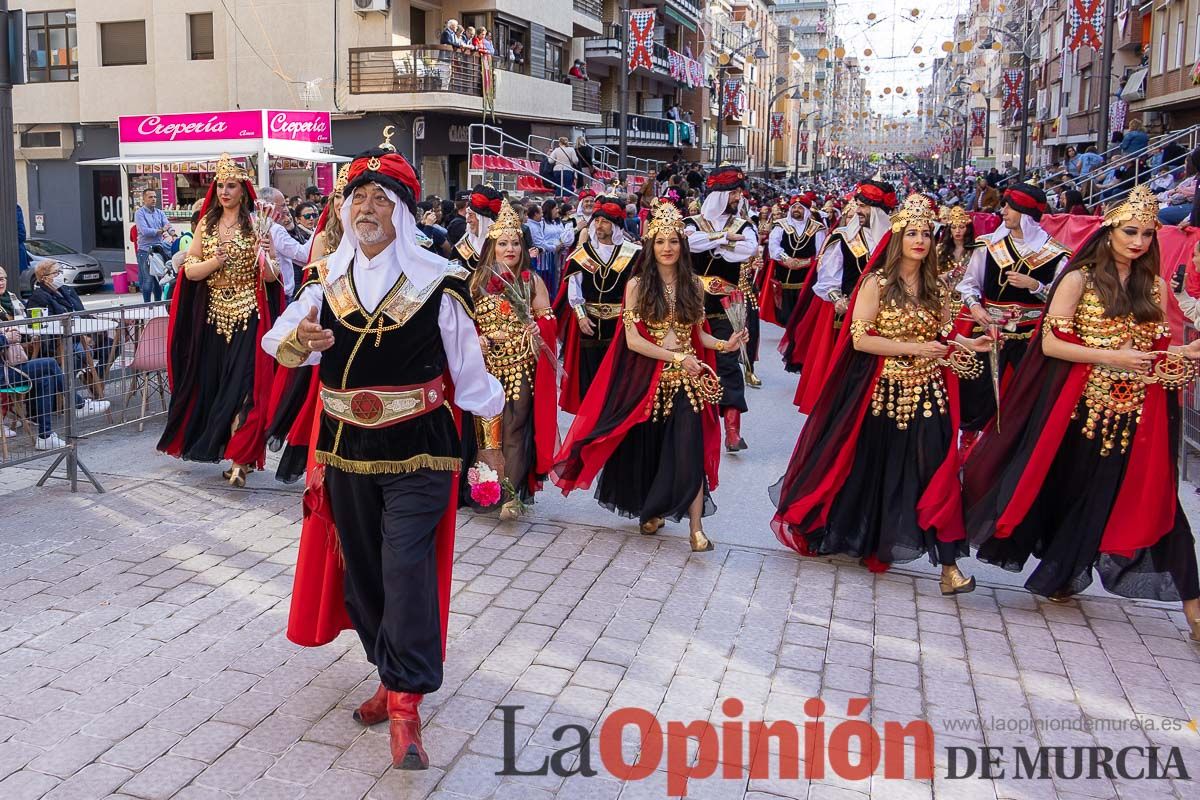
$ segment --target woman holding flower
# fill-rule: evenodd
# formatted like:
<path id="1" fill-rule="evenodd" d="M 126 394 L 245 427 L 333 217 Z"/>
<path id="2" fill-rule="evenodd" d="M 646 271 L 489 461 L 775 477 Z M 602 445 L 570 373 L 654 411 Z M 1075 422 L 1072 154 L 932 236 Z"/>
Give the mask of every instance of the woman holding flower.
<path id="1" fill-rule="evenodd" d="M 477 270 L 469 281 L 476 312 L 476 323 L 487 369 L 504 387 L 506 400 L 501 422 L 505 476 L 512 481 L 512 496 L 501 506 L 500 519 L 515 520 L 539 488 L 551 465 L 557 436 L 556 355 L 550 346 L 556 341 L 556 328 L 546 285 L 531 269 L 528 252 L 524 245 L 520 221 L 513 207 L 505 202 L 488 232 Z M 474 503 L 484 506 L 494 505 L 501 498 L 486 495 L 495 481 L 467 472 Z"/>

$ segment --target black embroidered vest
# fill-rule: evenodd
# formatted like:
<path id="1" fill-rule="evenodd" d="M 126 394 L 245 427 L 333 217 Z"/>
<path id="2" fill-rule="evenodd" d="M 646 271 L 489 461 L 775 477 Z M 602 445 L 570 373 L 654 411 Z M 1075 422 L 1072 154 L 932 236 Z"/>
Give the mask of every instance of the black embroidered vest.
<path id="1" fill-rule="evenodd" d="M 1030 290 L 1017 287 L 1006 280 L 1005 273 L 1014 270 L 1031 276 L 1046 286 L 1052 284 L 1062 261 L 1070 257 L 1070 251 L 1052 238 L 1038 252 L 1021 256 L 1011 238 L 1006 236 L 998 243 L 983 241 L 986 256 L 983 291 L 984 300 L 994 304 L 1015 304 L 1032 307 L 1044 305 L 1044 300 Z"/>
<path id="2" fill-rule="evenodd" d="M 800 259 L 814 259 L 817 253 L 817 233 L 822 229 L 814 220 L 810 219 L 802 223 L 804 227 L 793 227 L 789 219 L 788 225 L 780 224 L 784 231 L 781 243 L 781 249 L 788 257 Z M 815 261 L 806 266 L 796 269 L 789 268 L 785 263 L 776 262 L 774 266 L 774 278 L 782 284 L 796 284 L 803 283 L 807 277 L 810 269 L 815 265 Z"/>
<path id="3" fill-rule="evenodd" d="M 700 276 L 705 284 L 704 302 L 706 316 L 725 316 L 721 300 L 729 292 L 717 293 L 712 290 L 713 284 L 703 278 L 717 278 L 734 288 L 738 286 L 741 275 L 742 263 L 729 261 L 721 256 L 721 246 L 705 252 L 695 252 L 691 254 L 692 265 L 696 275 Z M 689 233 L 694 230 L 716 233 L 715 228 L 700 216 L 696 215 L 685 219 L 685 226 Z M 747 220 L 734 216 L 722 230 L 743 235 L 750 235 L 747 231 L 750 224 Z"/>

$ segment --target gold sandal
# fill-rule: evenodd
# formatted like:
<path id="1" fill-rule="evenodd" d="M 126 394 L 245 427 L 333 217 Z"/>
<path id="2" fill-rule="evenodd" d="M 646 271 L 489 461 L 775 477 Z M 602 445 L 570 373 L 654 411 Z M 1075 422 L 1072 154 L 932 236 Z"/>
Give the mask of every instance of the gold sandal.
<path id="1" fill-rule="evenodd" d="M 650 535 L 657 533 L 665 524 L 665 520 L 660 517 L 653 517 L 640 525 L 641 534 Z"/>
<path id="2" fill-rule="evenodd" d="M 714 543 L 706 535 L 702 529 L 692 530 L 689 539 L 692 552 L 708 552 L 714 550 Z"/>
<path id="3" fill-rule="evenodd" d="M 246 484 L 246 479 L 250 471 L 248 466 L 233 464 L 230 468 L 223 473 L 223 476 L 232 487 L 236 488 L 244 488 Z"/>
<path id="4" fill-rule="evenodd" d="M 502 505 L 499 514 L 500 521 L 514 521 L 518 519 L 520 514 L 515 500 L 510 500 Z"/>
<path id="5" fill-rule="evenodd" d="M 940 588 L 943 596 L 951 596 L 956 594 L 973 592 L 976 587 L 975 577 L 968 577 L 955 565 L 947 565 L 943 567 L 940 583 Z"/>

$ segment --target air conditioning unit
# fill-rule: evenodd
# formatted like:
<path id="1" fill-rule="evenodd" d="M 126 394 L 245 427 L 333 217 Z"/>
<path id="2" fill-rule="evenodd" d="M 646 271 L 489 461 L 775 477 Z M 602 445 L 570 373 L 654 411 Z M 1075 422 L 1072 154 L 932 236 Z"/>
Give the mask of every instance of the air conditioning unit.
<path id="1" fill-rule="evenodd" d="M 354 8 L 357 13 L 362 14 L 373 12 L 387 13 L 390 9 L 390 0 L 354 0 Z"/>

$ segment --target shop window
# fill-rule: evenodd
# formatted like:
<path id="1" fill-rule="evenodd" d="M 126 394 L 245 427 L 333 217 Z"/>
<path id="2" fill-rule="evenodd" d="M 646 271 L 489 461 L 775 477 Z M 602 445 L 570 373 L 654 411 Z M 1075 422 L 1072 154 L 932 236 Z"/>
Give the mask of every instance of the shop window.
<path id="1" fill-rule="evenodd" d="M 188 14 L 190 54 L 191 60 L 213 60 L 215 56 L 213 26 L 213 13 L 208 13 Z"/>
<path id="2" fill-rule="evenodd" d="M 105 23 L 100 23 L 101 47 L 101 66 L 142 65 L 147 64 L 147 53 L 145 20 Z"/>
<path id="3" fill-rule="evenodd" d="M 78 57 L 76 15 L 75 11 L 50 11 L 26 14 L 28 62 L 28 81 L 32 83 L 70 81 L 78 80 Z"/>

